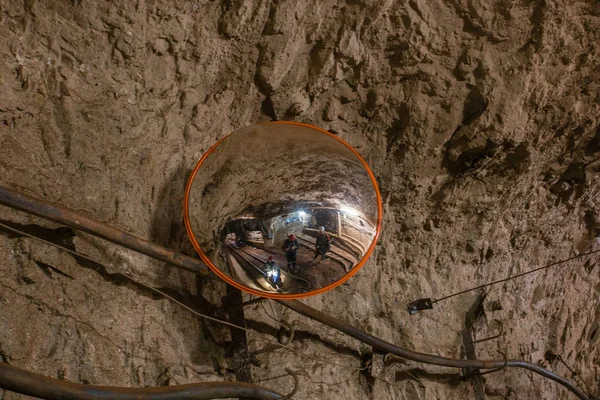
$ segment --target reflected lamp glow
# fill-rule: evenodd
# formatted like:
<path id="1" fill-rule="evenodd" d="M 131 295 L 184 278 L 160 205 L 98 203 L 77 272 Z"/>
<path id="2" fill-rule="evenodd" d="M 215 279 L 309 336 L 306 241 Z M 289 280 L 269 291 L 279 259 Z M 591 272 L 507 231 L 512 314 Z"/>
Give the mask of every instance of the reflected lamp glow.
<path id="1" fill-rule="evenodd" d="M 346 206 L 341 206 L 340 209 L 343 212 L 349 215 L 354 216 L 359 216 L 360 214 L 358 211 L 350 207 Z"/>
<path id="2" fill-rule="evenodd" d="M 275 277 L 275 279 L 278 275 L 278 271 L 274 268 L 272 268 L 268 270 L 267 275 L 270 277 Z"/>

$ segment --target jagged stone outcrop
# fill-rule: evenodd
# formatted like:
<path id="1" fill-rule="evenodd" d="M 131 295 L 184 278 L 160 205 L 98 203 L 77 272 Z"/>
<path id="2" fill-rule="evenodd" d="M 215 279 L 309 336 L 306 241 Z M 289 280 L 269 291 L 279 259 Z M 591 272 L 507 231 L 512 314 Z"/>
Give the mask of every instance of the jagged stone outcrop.
<path id="1" fill-rule="evenodd" d="M 463 317 L 476 297 L 467 295 L 438 304 L 432 311 L 409 317 L 403 308 L 410 299 L 440 296 L 598 247 L 600 212 L 600 8 L 595 2 L 454 0 L 442 2 L 252 0 L 248 1 L 206 1 L 70 2 L 2 1 L 0 9 L 0 183 L 88 213 L 106 222 L 192 254 L 183 229 L 181 204 L 186 175 L 203 152 L 225 134 L 264 119 L 292 119 L 317 125 L 337 134 L 355 146 L 372 167 L 381 185 L 385 215 L 383 235 L 371 261 L 348 284 L 306 302 L 383 338 L 425 352 L 460 357 Z M 0 329 L 0 359 L 48 375 L 97 384 L 150 385 L 233 378 L 232 363 L 226 356 L 227 333 L 140 289 L 76 263 L 73 258 L 26 238 L 0 234 Z M 487 321 L 500 320 L 505 326 L 503 337 L 478 347 L 478 356 L 500 358 L 497 351 L 550 366 L 561 375 L 571 375 L 562 364 L 544 358 L 548 350 L 561 355 L 591 387 L 597 386 L 599 314 L 597 286 L 598 258 L 569 264 L 492 288 L 484 303 Z M 291 343 L 296 352 L 284 350 L 260 354 L 251 374 L 256 381 L 287 393 L 292 378 L 274 379 L 287 365 L 302 371 L 297 398 L 468 399 L 471 384 L 435 379 L 436 370 L 388 383 L 361 370 L 370 348 L 279 307 L 257 304 L 247 309 L 247 317 L 274 326 L 262 307 L 307 333 Z M 195 283 L 190 275 L 80 234 L 70 239 L 77 249 L 104 260 L 108 265 L 174 291 L 201 309 L 218 303 L 225 290 L 217 284 Z M 572 399 L 556 385 L 522 372 L 489 375 L 484 385 L 489 399 L 520 398 Z M 50 224 L 0 207 L 0 219 L 55 228 Z M 250 352 L 268 343 L 250 334 Z M 483 323 L 476 335 L 485 337 L 488 325 Z M 2 392 L 4 400 L 20 397 Z"/>

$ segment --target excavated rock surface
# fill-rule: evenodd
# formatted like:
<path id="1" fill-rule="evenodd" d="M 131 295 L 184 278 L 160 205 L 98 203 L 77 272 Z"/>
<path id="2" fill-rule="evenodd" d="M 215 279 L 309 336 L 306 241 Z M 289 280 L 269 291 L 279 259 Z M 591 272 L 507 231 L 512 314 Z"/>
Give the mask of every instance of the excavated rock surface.
<path id="1" fill-rule="evenodd" d="M 124 2 L 0 0 L 0 184 L 88 213 L 114 225 L 193 255 L 182 225 L 182 197 L 187 173 L 206 149 L 225 134 L 264 119 L 291 119 L 317 125 L 339 135 L 355 147 L 370 164 L 381 186 L 385 214 L 383 232 L 375 253 L 356 277 L 333 291 L 304 301 L 393 343 L 439 355 L 463 357 L 461 329 L 478 293 L 466 294 L 435 305 L 435 309 L 409 317 L 405 303 L 421 297 L 437 297 L 600 247 L 600 6 L 595 1 L 421 1 L 363 0 L 146 1 Z M 226 355 L 229 330 L 205 321 L 129 280 L 125 274 L 164 289 L 190 306 L 208 313 L 221 303 L 223 285 L 193 280 L 194 276 L 79 233 L 56 229 L 56 225 L 0 207 L 0 220 L 17 222 L 33 233 L 60 240 L 103 262 L 108 269 L 3 230 L 0 236 L 0 360 L 44 374 L 84 383 L 138 386 L 235 379 L 235 361 Z M 484 314 L 476 324 L 478 338 L 495 334 L 499 320 L 504 328 L 500 338 L 476 345 L 478 358 L 507 356 L 543 364 L 565 377 L 572 376 L 565 366 L 547 355 L 548 350 L 562 357 L 594 391 L 598 385 L 600 308 L 598 300 L 600 262 L 597 257 L 575 261 L 491 288 L 483 303 Z M 297 399 L 475 399 L 473 384 L 456 378 L 459 371 L 415 364 L 363 369 L 372 349 L 344 335 L 270 303 L 247 306 L 248 327 L 268 334 L 278 324 L 266 314 L 296 326 L 290 349 L 259 353 L 251 370 L 253 381 L 287 393 L 293 381 L 282 370 L 288 366 L 300 372 Z M 528 372 L 512 370 L 485 376 L 487 399 L 574 399 L 563 388 Z M 262 348 L 268 340 L 249 332 L 250 352 Z M 0 390 L 0 399 L 24 398 Z"/>

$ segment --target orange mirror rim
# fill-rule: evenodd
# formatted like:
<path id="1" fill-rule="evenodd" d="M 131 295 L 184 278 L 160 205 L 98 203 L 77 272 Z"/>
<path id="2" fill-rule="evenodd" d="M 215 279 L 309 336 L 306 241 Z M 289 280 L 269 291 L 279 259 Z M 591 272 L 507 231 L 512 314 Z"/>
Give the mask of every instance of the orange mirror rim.
<path id="1" fill-rule="evenodd" d="M 263 124 L 280 124 L 295 125 L 305 127 L 316 130 L 329 136 L 334 138 L 353 152 L 353 153 L 360 161 L 366 170 L 368 174 L 376 194 L 377 204 L 377 220 L 375 236 L 370 246 L 362 259 L 345 275 L 339 280 L 324 287 L 309 292 L 293 294 L 286 294 L 266 293 L 249 288 L 234 280 L 219 269 L 207 256 L 202 250 L 195 237 L 191 227 L 189 212 L 189 200 L 192 184 L 197 173 L 208 157 L 228 135 L 216 142 L 200 159 L 195 166 L 188 180 L 185 191 L 183 204 L 184 212 L 184 220 L 186 231 L 191 242 L 203 262 L 218 276 L 226 282 L 243 291 L 257 296 L 269 298 L 286 300 L 303 298 L 319 294 L 330 290 L 344 283 L 360 270 L 372 254 L 374 250 L 380 234 L 382 222 L 383 213 L 381 196 L 379 190 L 375 177 L 367 163 L 355 149 L 339 137 L 323 129 L 308 124 L 290 121 L 275 121 L 271 122 L 263 122 Z"/>

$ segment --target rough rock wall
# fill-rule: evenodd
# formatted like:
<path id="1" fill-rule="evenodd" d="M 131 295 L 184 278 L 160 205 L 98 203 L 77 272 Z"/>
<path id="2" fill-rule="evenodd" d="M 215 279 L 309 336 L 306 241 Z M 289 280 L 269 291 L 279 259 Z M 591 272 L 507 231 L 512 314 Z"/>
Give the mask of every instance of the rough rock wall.
<path id="1" fill-rule="evenodd" d="M 410 317 L 403 309 L 408 301 L 427 296 L 436 297 L 597 247 L 599 229 L 600 67 L 600 8 L 595 1 L 299 1 L 146 1 L 126 2 L 58 1 L 46 2 L 1 0 L 0 13 L 0 183 L 57 202 L 159 242 L 190 252 L 182 227 L 181 202 L 186 174 L 205 149 L 227 133 L 260 120 L 292 119 L 317 125 L 334 132 L 356 147 L 373 168 L 382 188 L 385 216 L 383 233 L 374 256 L 358 275 L 342 287 L 306 302 L 390 341 L 425 352 L 460 357 L 464 313 L 474 304 L 474 293 L 436 304 L 436 309 Z M 65 240 L 115 268 L 108 272 L 25 238 L 1 234 L 0 358 L 20 367 L 81 382 L 140 386 L 233 378 L 231 366 L 220 344 L 227 340 L 187 312 L 113 273 L 124 270 L 151 284 L 162 286 L 201 310 L 217 302 L 223 287 L 193 282 L 189 275 L 80 234 Z M 510 357 L 545 363 L 562 375 L 570 375 L 562 364 L 543 360 L 547 349 L 561 355 L 592 388 L 598 385 L 600 312 L 597 287 L 600 263 L 596 260 L 575 262 L 492 288 L 484 304 L 488 322 L 503 321 L 503 337 L 478 346 L 478 356 L 499 358 L 498 349 Z M 249 325 L 266 332 L 275 324 L 263 311 L 297 325 L 292 348 L 258 355 L 261 366 L 251 369 L 255 381 L 286 392 L 290 378 L 273 379 L 288 365 L 303 372 L 297 398 L 450 399 L 474 398 L 472 383 L 455 381 L 455 371 L 424 367 L 393 376 L 391 383 L 360 370 L 370 348 L 279 307 L 257 304 L 248 310 Z M 519 370 L 487 376 L 485 385 L 488 399 L 520 398 L 573 399 L 554 383 Z M 55 225 L 1 208 L 0 219 L 29 224 L 38 235 Z M 251 351 L 265 343 L 250 334 Z M 478 337 L 488 335 L 484 319 Z M 21 397 L 0 392 L 4 400 Z"/>

